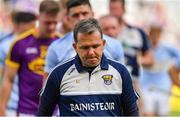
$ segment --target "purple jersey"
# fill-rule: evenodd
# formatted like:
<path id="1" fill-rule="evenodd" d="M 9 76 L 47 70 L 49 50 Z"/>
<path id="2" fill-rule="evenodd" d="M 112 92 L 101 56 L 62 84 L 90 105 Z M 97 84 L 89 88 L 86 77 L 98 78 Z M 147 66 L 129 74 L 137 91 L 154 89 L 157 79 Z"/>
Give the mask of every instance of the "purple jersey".
<path id="1" fill-rule="evenodd" d="M 35 32 L 37 31 L 33 29 L 21 35 L 12 46 L 8 57 L 6 61 L 6 64 L 12 67 L 14 67 L 18 69 L 19 81 L 19 99 L 18 110 L 16 110 L 20 113 L 31 114 L 36 114 L 38 108 L 39 102 L 39 94 L 42 87 L 43 81 L 43 74 L 45 62 L 45 58 L 48 46 L 55 40 L 59 38 L 59 36 L 55 35 L 50 38 L 45 39 L 39 38 L 38 39 Z"/>

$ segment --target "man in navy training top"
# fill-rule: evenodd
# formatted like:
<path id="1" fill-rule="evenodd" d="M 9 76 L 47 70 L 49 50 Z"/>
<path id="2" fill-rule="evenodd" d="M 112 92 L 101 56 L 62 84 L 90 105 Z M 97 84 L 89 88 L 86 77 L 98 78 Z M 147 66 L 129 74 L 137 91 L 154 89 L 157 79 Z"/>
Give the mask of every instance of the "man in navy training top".
<path id="1" fill-rule="evenodd" d="M 102 31 L 99 25 L 97 20 L 90 18 L 91 19 L 82 20 L 75 26 L 73 34 L 74 38 L 73 46 L 77 54 L 73 59 L 70 59 L 63 63 L 58 64 L 52 71 L 49 75 L 47 83 L 42 93 L 39 110 L 38 112 L 38 116 L 50 116 L 53 112 L 56 104 L 58 104 L 61 116 L 123 116 L 138 116 L 139 114 L 137 104 L 137 96 L 133 89 L 131 78 L 127 69 L 120 63 L 110 60 L 106 58 L 103 52 L 106 41 L 103 40 L 103 36 Z"/>

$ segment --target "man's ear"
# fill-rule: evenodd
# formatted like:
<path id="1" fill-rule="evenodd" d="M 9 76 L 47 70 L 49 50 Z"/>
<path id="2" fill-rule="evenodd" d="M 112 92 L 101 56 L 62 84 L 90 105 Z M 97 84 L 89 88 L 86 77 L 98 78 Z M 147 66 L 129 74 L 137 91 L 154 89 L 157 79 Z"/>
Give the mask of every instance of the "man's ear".
<path id="1" fill-rule="evenodd" d="M 105 46 L 106 42 L 107 41 L 103 39 L 103 46 Z"/>
<path id="2" fill-rule="evenodd" d="M 94 17 L 95 16 L 93 10 L 92 13 L 92 17 Z"/>
<path id="3" fill-rule="evenodd" d="M 76 52 L 77 47 L 76 43 L 73 43 L 72 45 Z"/>
<path id="4" fill-rule="evenodd" d="M 66 16 L 67 21 L 71 22 L 69 21 L 71 21 L 69 16 L 68 15 L 67 13 Z"/>

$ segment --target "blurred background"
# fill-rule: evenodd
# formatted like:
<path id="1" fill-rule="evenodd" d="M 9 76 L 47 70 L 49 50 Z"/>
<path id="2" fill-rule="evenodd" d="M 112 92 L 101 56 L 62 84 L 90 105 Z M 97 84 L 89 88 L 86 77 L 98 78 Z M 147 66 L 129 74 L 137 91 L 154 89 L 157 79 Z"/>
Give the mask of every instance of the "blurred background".
<path id="1" fill-rule="evenodd" d="M 140 27 L 147 31 L 148 31 L 148 26 L 152 24 L 157 24 L 163 26 L 164 30 L 163 36 L 162 37 L 164 42 L 167 42 L 172 44 L 178 47 L 180 43 L 180 33 L 178 33 L 178 30 L 180 30 L 180 23 L 177 21 L 180 21 L 180 0 L 127 0 L 127 1 L 126 5 L 127 9 L 125 16 L 126 21 L 129 23 Z M 39 13 L 38 12 L 38 6 L 41 0 L 0 0 L 0 33 L 4 33 L 9 32 L 11 27 L 11 23 L 9 17 L 9 13 L 10 13 L 12 9 L 16 8 L 25 10 L 24 9 Z M 95 16 L 96 18 L 100 17 L 100 16 L 108 13 L 108 0 L 91 0 L 92 5 L 93 9 L 95 12 Z"/>

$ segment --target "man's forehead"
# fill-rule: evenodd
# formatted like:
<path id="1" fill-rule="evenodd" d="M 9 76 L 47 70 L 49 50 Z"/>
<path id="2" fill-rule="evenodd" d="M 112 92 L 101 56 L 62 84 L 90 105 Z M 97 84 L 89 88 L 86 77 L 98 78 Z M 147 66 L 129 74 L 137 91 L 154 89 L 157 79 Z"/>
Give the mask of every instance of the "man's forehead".
<path id="1" fill-rule="evenodd" d="M 87 37 L 88 36 L 92 37 L 96 36 L 97 37 L 101 37 L 101 33 L 97 30 L 96 31 L 88 32 L 79 32 L 77 33 L 77 37 L 83 36 Z"/>
<path id="2" fill-rule="evenodd" d="M 77 45 L 80 47 L 86 47 L 84 46 L 90 47 L 98 45 L 101 45 L 103 40 L 99 39 L 95 40 L 91 40 L 90 38 L 90 42 L 87 38 L 85 41 L 83 40 L 77 42 Z"/>
<path id="3" fill-rule="evenodd" d="M 89 5 L 78 5 L 80 6 L 76 6 L 69 9 L 69 14 L 75 13 L 79 13 L 88 11 L 92 11 L 92 10 Z"/>
<path id="4" fill-rule="evenodd" d="M 97 42 L 102 40 L 100 33 L 97 31 L 89 34 L 79 33 L 78 32 L 77 39 L 78 41 L 87 42 L 93 42 L 91 41 Z"/>

